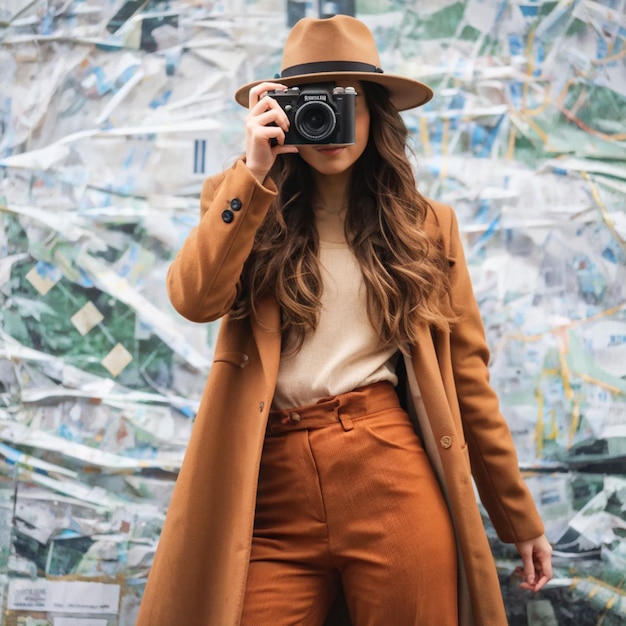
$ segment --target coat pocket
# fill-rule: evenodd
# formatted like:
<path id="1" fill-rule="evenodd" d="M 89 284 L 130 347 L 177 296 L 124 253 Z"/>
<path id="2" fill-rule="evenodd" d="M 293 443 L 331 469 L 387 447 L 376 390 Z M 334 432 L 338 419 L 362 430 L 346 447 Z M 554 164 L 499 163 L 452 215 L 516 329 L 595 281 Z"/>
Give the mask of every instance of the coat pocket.
<path id="1" fill-rule="evenodd" d="M 467 466 L 468 471 L 471 473 L 471 464 L 469 452 L 469 448 L 467 442 L 463 442 L 462 447 L 461 445 L 461 450 Z"/>
<path id="2" fill-rule="evenodd" d="M 223 351 L 215 354 L 213 361 L 213 363 L 228 363 L 237 367 L 242 368 L 246 367 L 250 361 L 249 355 L 243 352 L 227 351 Z"/>

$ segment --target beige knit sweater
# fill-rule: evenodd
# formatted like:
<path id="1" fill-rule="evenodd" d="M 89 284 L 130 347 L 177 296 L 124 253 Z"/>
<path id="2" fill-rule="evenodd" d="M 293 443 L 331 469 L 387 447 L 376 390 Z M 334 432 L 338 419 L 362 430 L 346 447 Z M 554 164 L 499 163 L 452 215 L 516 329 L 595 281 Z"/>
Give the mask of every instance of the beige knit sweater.
<path id="1" fill-rule="evenodd" d="M 346 242 L 335 243 L 342 238 L 333 236 L 335 242 L 321 241 L 319 254 L 323 284 L 319 324 L 316 330 L 307 334 L 301 350 L 295 354 L 282 355 L 273 407 L 281 409 L 312 404 L 322 398 L 336 395 L 377 381 L 388 380 L 396 384 L 395 366 L 397 357 L 397 347 L 382 344 L 368 317 L 366 303 L 366 289 L 358 262 Z"/>

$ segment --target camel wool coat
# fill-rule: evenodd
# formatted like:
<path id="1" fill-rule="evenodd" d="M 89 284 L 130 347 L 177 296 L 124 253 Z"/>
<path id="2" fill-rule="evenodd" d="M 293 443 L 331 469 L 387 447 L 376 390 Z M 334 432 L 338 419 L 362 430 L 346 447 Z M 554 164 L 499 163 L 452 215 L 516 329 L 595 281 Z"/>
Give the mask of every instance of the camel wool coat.
<path id="1" fill-rule="evenodd" d="M 239 625 L 251 544 L 258 472 L 266 425 L 277 378 L 281 347 L 279 306 L 272 296 L 259 303 L 254 315 L 242 320 L 230 319 L 228 312 L 235 298 L 242 267 L 252 248 L 254 236 L 277 192 L 270 179 L 261 186 L 241 160 L 228 171 L 206 180 L 202 191 L 200 223 L 191 232 L 168 272 L 167 289 L 174 308 L 194 323 L 222 319 L 212 365 L 148 579 L 136 626 L 234 626 Z M 512 438 L 488 379 L 488 353 L 480 314 L 474 297 L 453 209 L 433 201 L 423 228 L 444 246 L 451 272 L 451 302 L 460 319 L 450 332 L 420 327 L 420 339 L 403 362 L 409 410 L 444 492 L 455 528 L 459 560 L 459 623 L 463 626 L 503 626 L 507 623 L 497 574 L 475 496 L 472 480 L 499 536 L 504 542 L 518 542 L 542 535 L 544 528 L 520 473 Z M 345 615 L 331 623 L 350 624 Z M 407 593 L 426 593 L 430 590 L 406 589 Z"/>

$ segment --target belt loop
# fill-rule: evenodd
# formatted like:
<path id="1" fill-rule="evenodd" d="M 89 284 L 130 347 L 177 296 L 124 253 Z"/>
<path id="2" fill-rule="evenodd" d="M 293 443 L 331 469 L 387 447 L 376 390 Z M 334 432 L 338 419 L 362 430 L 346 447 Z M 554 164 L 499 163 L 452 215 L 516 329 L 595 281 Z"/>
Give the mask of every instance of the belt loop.
<path id="1" fill-rule="evenodd" d="M 334 410 L 334 411 L 343 428 L 345 432 L 351 431 L 354 427 L 352 419 L 348 413 L 344 414 L 343 409 L 344 407 L 339 404 Z"/>

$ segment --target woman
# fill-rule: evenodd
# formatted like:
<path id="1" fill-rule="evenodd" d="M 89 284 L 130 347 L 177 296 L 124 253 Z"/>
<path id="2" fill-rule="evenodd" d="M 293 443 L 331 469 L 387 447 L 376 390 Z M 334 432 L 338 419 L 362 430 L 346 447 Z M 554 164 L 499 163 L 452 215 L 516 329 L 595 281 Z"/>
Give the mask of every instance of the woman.
<path id="1" fill-rule="evenodd" d="M 513 442 L 488 381 L 488 352 L 452 209 L 419 196 L 406 151 L 407 131 L 397 111 L 425 104 L 433 93 L 420 82 L 382 73 L 374 40 L 366 25 L 347 16 L 323 20 L 301 19 L 285 43 L 281 82 L 259 81 L 240 88 L 235 99 L 250 107 L 246 122 L 246 156 L 228 171 L 206 181 L 201 197 L 201 220 L 181 249 L 168 274 L 168 291 L 175 309 L 194 322 L 222 321 L 213 364 L 140 609 L 137 626 L 322 625 L 327 618 L 358 625 L 506 625 L 498 580 L 472 486 L 472 477 L 501 540 L 515 543 L 523 562 L 523 588 L 538 591 L 551 577 L 550 546 L 531 498 L 519 474 Z M 285 144 L 291 120 L 271 92 L 314 83 L 356 88 L 355 141 L 350 146 Z M 337 598 L 347 606 L 350 617 L 338 617 Z"/>

